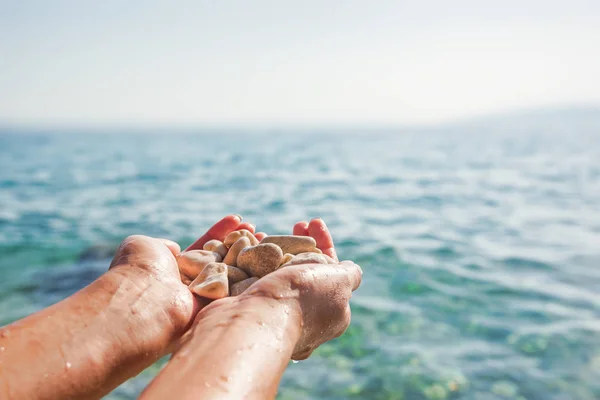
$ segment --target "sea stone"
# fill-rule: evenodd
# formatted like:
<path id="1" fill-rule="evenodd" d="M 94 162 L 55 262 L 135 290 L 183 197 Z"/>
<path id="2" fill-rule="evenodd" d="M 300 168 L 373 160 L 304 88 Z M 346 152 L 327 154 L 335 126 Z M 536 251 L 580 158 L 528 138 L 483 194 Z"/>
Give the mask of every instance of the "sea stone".
<path id="1" fill-rule="evenodd" d="M 229 283 L 232 284 L 248 279 L 249 277 L 246 272 L 236 267 L 228 265 L 227 268 L 227 275 Z"/>
<path id="2" fill-rule="evenodd" d="M 222 257 L 218 253 L 206 250 L 193 250 L 181 253 L 177 257 L 177 261 L 181 275 L 193 280 L 199 275 L 206 265 L 212 262 L 218 262 L 222 261 Z"/>
<path id="3" fill-rule="evenodd" d="M 228 252 L 223 262 L 228 265 L 237 266 L 237 262 L 238 254 L 245 248 L 251 246 L 251 243 L 249 238 L 245 236 L 241 236 L 243 237 L 238 238 L 236 242 L 230 247 Z"/>
<path id="4" fill-rule="evenodd" d="M 283 253 L 289 253 L 294 255 L 307 252 L 316 252 L 316 242 L 314 238 L 307 236 L 285 235 L 266 236 L 261 242 L 261 244 L 271 243 L 280 247 Z"/>
<path id="5" fill-rule="evenodd" d="M 294 256 L 294 255 L 289 253 L 285 253 L 282 258 L 280 262 L 280 265 L 283 265 L 290 261 Z"/>
<path id="6" fill-rule="evenodd" d="M 238 255 L 237 266 L 252 276 L 262 277 L 275 270 L 280 266 L 280 262 L 283 256 L 282 250 L 276 245 L 272 243 L 265 243 L 243 249 Z"/>
<path id="7" fill-rule="evenodd" d="M 206 250 L 218 253 L 220 255 L 222 259 L 225 258 L 226 254 L 227 254 L 228 250 L 227 246 L 224 245 L 224 243 L 216 239 L 214 239 L 209 241 L 204 244 L 203 249 Z"/>
<path id="8" fill-rule="evenodd" d="M 231 232 L 227 236 L 224 241 L 225 246 L 229 248 L 241 237 L 247 237 L 250 241 L 251 245 L 255 245 L 260 244 L 258 240 L 250 231 L 243 229 Z"/>
<path id="9" fill-rule="evenodd" d="M 289 261 L 281 266 L 282 268 L 293 265 L 308 264 L 331 264 L 335 263 L 333 259 L 327 255 L 309 252 L 303 253 L 296 255 Z"/>
<path id="10" fill-rule="evenodd" d="M 256 277 L 252 277 L 236 283 L 234 283 L 231 287 L 231 296 L 236 296 L 240 294 L 246 290 L 248 288 L 255 282 L 259 280 L 260 279 Z"/>
<path id="11" fill-rule="evenodd" d="M 190 290 L 197 295 L 210 299 L 219 299 L 229 295 L 229 291 L 227 275 L 227 265 L 223 263 L 212 262 L 212 263 L 207 264 L 203 270 L 189 286 Z"/>

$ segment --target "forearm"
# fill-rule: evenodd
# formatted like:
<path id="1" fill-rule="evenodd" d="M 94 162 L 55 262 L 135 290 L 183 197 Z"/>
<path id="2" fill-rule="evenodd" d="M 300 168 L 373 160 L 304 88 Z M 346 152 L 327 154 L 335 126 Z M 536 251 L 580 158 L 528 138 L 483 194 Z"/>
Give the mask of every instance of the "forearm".
<path id="1" fill-rule="evenodd" d="M 179 321 L 174 321 L 167 309 L 156 303 L 158 299 L 168 300 L 169 295 L 159 282 L 138 276 L 135 271 L 129 272 L 115 267 L 90 285 L 72 296 L 48 308 L 5 327 L 0 330 L 0 398 L 49 398 L 99 398 L 128 378 L 137 374 L 165 353 L 173 338 L 181 334 L 184 328 Z"/>
<path id="2" fill-rule="evenodd" d="M 174 355 L 168 364 L 142 395 L 142 399 L 160 399 L 167 398 L 190 399 L 259 399 L 274 398 L 281 377 L 290 359 L 296 342 L 300 334 L 300 317 L 297 310 L 281 300 L 265 297 L 242 297 L 236 298 L 227 298 L 214 303 L 199 313 L 194 327 L 187 333 L 182 346 Z"/>

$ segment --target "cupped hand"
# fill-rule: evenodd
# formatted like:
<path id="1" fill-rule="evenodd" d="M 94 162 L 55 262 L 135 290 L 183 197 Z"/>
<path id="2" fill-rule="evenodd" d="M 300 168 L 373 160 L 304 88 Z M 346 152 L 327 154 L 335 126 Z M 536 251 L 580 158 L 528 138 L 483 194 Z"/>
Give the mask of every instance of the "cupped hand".
<path id="1" fill-rule="evenodd" d="M 161 307 L 168 316 L 175 330 L 182 333 L 187 329 L 200 309 L 206 305 L 208 301 L 193 295 L 186 285 L 182 282 L 176 258 L 181 250 L 179 245 L 171 240 L 155 238 L 139 235 L 134 235 L 125 239 L 119 247 L 109 268 L 110 272 L 123 274 L 138 286 L 143 288 L 152 295 L 157 307 Z M 186 250 L 200 249 L 208 241 L 214 239 L 223 240 L 230 232 L 240 229 L 247 229 L 254 232 L 254 227 L 250 224 L 241 222 L 241 217 L 234 215 L 229 215 L 220 220 Z"/>
<path id="2" fill-rule="evenodd" d="M 310 264 L 298 265 L 281 268 L 259 280 L 240 296 L 244 297 L 263 296 L 279 300 L 299 315 L 300 335 L 291 357 L 296 360 L 306 359 L 317 347 L 325 342 L 341 335 L 350 324 L 351 314 L 349 302 L 353 291 L 360 286 L 362 279 L 362 269 L 350 260 L 339 263 L 331 264 Z M 318 249 L 338 262 L 331 234 L 322 219 L 314 219 L 309 223 L 302 221 L 296 224 L 293 231 L 295 235 L 311 236 L 316 240 Z"/>

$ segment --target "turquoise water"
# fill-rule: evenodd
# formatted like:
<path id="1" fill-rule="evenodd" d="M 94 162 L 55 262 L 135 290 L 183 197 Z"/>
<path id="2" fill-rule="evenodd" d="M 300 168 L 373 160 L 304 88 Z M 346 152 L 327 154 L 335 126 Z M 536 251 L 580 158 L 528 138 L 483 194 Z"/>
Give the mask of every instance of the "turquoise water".
<path id="1" fill-rule="evenodd" d="M 269 233 L 286 233 L 297 220 L 318 216 L 326 220 L 334 234 L 341 257 L 354 259 L 364 267 L 364 284 L 352 299 L 354 321 L 345 335 L 321 347 L 309 360 L 290 365 L 283 378 L 279 399 L 596 399 L 600 395 L 600 132 L 573 132 L 560 136 L 541 133 L 499 134 L 443 132 L 388 134 L 305 135 L 219 134 L 213 132 L 202 135 L 33 135 L 0 134 L 0 324 L 8 323 L 61 299 L 90 282 L 107 268 L 111 252 L 123 237 L 136 233 L 168 237 L 186 245 L 223 214 L 237 212 Z M 161 367 L 159 363 L 117 389 L 108 399 L 133 398 Z"/>

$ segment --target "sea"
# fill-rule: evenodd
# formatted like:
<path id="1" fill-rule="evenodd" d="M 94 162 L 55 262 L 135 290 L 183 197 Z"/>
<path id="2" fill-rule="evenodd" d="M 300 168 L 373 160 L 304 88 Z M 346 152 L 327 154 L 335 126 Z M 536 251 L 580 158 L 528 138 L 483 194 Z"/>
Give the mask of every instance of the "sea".
<path id="1" fill-rule="evenodd" d="M 0 135 L 0 325 L 5 325 L 69 296 L 106 271 L 117 244 L 128 235 L 140 234 L 170 238 L 186 246 L 224 215 L 236 212 L 268 234 L 289 234 L 295 222 L 321 216 L 330 227 L 340 256 L 361 264 L 365 279 L 352 298 L 352 323 L 344 335 L 321 346 L 308 360 L 289 364 L 281 382 L 278 400 L 322 399 L 427 400 L 465 399 L 570 400 L 600 398 L 600 129 L 470 129 L 393 130 L 216 130 L 88 131 L 3 131 Z M 106 399 L 133 399 L 161 369 L 167 357 L 113 391 Z"/>

